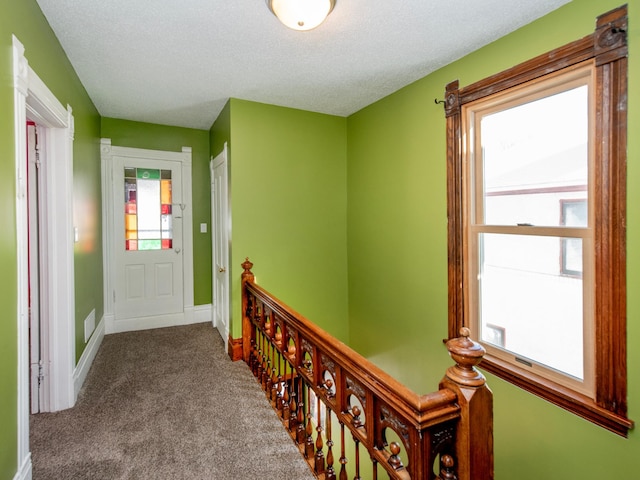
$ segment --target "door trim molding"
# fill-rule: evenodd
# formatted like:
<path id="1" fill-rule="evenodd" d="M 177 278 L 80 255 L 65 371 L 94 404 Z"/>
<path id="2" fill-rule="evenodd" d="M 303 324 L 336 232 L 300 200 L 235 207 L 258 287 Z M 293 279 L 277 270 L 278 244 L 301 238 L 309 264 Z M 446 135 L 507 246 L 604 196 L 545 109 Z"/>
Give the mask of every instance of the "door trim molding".
<path id="1" fill-rule="evenodd" d="M 47 410 L 54 411 L 70 408 L 76 401 L 73 380 L 73 372 L 75 365 L 75 309 L 73 235 L 73 155 L 74 121 L 71 106 L 64 107 L 28 64 L 23 45 L 14 34 L 12 41 L 14 108 L 14 130 L 16 185 L 17 326 L 18 358 L 17 411 L 18 429 L 17 450 L 20 469 L 28 478 L 31 474 L 31 461 L 29 449 L 29 349 L 28 314 L 28 219 L 26 164 L 27 154 L 26 122 L 28 118 L 47 128 L 47 161 L 55 164 L 55 168 L 48 168 L 45 173 L 47 218 L 56 218 L 56 222 L 48 222 L 47 229 L 46 257 L 48 261 L 45 291 L 49 302 L 45 316 L 49 333 L 48 338 L 43 338 L 48 349 L 49 377 L 44 380 L 49 383 Z"/>
<path id="2" fill-rule="evenodd" d="M 229 193 L 228 148 L 227 142 L 225 142 L 222 151 L 215 157 L 211 156 L 210 164 L 211 186 L 211 233 L 212 255 L 212 319 L 213 325 L 218 331 L 224 342 L 227 343 L 231 337 L 231 289 L 230 280 L 233 268 L 230 263 L 231 243 L 231 219 L 229 205 L 231 204 Z M 223 176 L 224 190 L 221 195 L 222 201 L 221 209 L 223 213 L 222 224 L 222 232 L 216 232 L 217 225 L 216 216 L 218 211 L 217 198 L 215 187 L 215 171 L 220 165 L 223 169 Z M 226 286 L 224 298 L 218 298 L 218 284 L 220 280 L 217 273 L 216 258 L 216 249 L 221 247 L 225 256 L 224 265 L 225 270 L 224 274 Z M 220 303 L 223 305 L 224 329 L 219 324 L 216 312 Z M 222 246 L 218 245 L 218 236 L 222 237 Z"/>
<path id="3" fill-rule="evenodd" d="M 105 334 L 194 323 L 193 235 L 192 224 L 192 147 L 183 147 L 181 152 L 164 151 L 117 146 L 111 145 L 111 138 L 101 138 L 101 149 L 102 189 L 103 246 L 105 329 Z M 127 157 L 180 162 L 181 169 L 183 200 L 185 207 L 182 213 L 183 219 L 183 313 L 177 314 L 120 320 L 116 322 L 114 301 L 115 281 L 115 247 L 117 240 L 115 236 L 115 222 L 112 207 L 114 198 L 113 173 L 113 157 Z"/>

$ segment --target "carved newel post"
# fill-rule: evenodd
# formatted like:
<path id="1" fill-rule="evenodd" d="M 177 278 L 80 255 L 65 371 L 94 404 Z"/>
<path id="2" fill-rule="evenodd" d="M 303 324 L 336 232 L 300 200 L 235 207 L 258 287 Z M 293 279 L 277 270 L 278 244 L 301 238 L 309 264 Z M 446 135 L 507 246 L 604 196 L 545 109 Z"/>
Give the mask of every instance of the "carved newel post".
<path id="1" fill-rule="evenodd" d="M 461 414 L 457 430 L 456 452 L 457 476 L 458 480 L 490 480 L 494 479 L 493 466 L 493 399 L 491 390 L 487 387 L 485 377 L 475 368 L 481 361 L 485 353 L 484 348 L 478 343 L 473 341 L 469 338 L 470 330 L 464 326 L 460 331 L 460 337 L 452 339 L 447 342 L 447 348 L 456 364 L 448 369 L 444 378 L 440 384 L 440 388 L 447 388 L 456 393 L 461 410 Z"/>
<path id="2" fill-rule="evenodd" d="M 251 350 L 252 342 L 251 344 L 253 330 L 251 322 L 247 315 L 248 315 L 248 296 L 245 291 L 247 283 L 254 283 L 255 277 L 251 270 L 253 263 L 246 257 L 245 261 L 241 264 L 243 271 L 241 277 L 242 299 L 242 348 L 244 361 L 248 364 L 250 360 Z"/>

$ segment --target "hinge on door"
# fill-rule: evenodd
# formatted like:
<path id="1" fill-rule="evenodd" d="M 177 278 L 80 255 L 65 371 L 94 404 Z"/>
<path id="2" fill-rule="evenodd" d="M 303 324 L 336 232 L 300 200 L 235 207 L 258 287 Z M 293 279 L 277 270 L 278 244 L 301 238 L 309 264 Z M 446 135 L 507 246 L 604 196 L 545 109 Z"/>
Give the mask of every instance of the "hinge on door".
<path id="1" fill-rule="evenodd" d="M 38 364 L 38 383 L 39 387 L 41 385 L 44 378 L 44 373 L 43 362 L 41 359 Z"/>
<path id="2" fill-rule="evenodd" d="M 37 126 L 34 130 L 35 143 L 34 147 L 35 153 L 35 162 L 36 169 L 39 169 L 41 165 L 40 156 L 40 152 L 38 140 L 38 131 Z"/>

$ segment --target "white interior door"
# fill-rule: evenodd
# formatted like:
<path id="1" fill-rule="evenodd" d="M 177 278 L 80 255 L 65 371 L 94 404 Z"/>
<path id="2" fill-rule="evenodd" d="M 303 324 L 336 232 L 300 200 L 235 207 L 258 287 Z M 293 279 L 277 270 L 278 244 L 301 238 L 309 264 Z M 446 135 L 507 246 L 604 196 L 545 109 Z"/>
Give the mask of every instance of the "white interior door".
<path id="1" fill-rule="evenodd" d="M 114 156 L 114 203 L 116 276 L 115 281 L 115 321 L 135 318 L 164 316 L 183 313 L 183 212 L 181 166 L 179 162 L 150 159 L 141 159 Z"/>
<path id="2" fill-rule="evenodd" d="M 192 148 L 184 146 L 181 152 L 132 148 L 111 145 L 111 139 L 103 138 L 101 144 L 103 191 L 103 222 L 105 302 L 105 334 L 136 330 L 183 325 L 201 321 L 194 316 L 193 293 L 193 245 L 191 193 L 192 161 Z"/>
<path id="3" fill-rule="evenodd" d="M 212 233 L 213 263 L 212 267 L 213 273 L 213 323 L 226 343 L 229 336 L 229 233 L 227 157 L 227 148 L 226 143 L 223 150 L 211 163 L 212 178 L 211 183 L 212 207 L 212 221 L 213 229 Z"/>
<path id="4" fill-rule="evenodd" d="M 40 300 L 40 209 L 40 198 L 41 184 L 39 170 L 39 156 L 37 140 L 37 129 L 35 123 L 29 122 L 27 126 L 27 144 L 28 148 L 27 157 L 28 207 L 28 245 L 29 309 L 29 342 L 30 372 L 30 413 L 39 413 L 43 404 L 43 394 L 42 383 L 44 366 L 43 361 L 41 337 Z"/>

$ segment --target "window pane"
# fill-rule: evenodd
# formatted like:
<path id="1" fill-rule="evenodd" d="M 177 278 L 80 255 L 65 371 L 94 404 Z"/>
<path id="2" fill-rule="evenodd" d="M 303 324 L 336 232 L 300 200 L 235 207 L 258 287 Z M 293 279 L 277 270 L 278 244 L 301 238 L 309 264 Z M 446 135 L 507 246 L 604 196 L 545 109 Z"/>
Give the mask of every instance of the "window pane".
<path id="1" fill-rule="evenodd" d="M 508 225 L 527 224 L 539 226 L 558 226 L 560 221 L 557 205 L 560 198 L 587 198 L 588 168 L 588 86 L 576 88 L 491 114 L 483 116 L 480 125 L 483 166 L 477 170 L 482 177 L 481 185 L 484 209 L 484 223 L 494 225 Z"/>
<path id="2" fill-rule="evenodd" d="M 160 206 L 160 182 L 157 180 L 150 180 L 138 179 L 138 234 L 140 239 L 149 239 L 160 238 L 161 223 Z"/>
<path id="3" fill-rule="evenodd" d="M 125 250 L 139 250 L 172 249 L 172 189 L 171 170 L 149 169 L 124 167 L 125 181 Z"/>
<path id="4" fill-rule="evenodd" d="M 559 237 L 545 237 L 486 233 L 479 236 L 480 273 L 479 278 L 479 306 L 481 337 L 483 341 L 512 352 L 521 363 L 534 362 L 583 380 L 583 284 L 581 278 L 562 275 L 558 267 L 559 250 L 561 243 Z M 573 237 L 571 241 L 581 245 L 581 240 Z"/>

